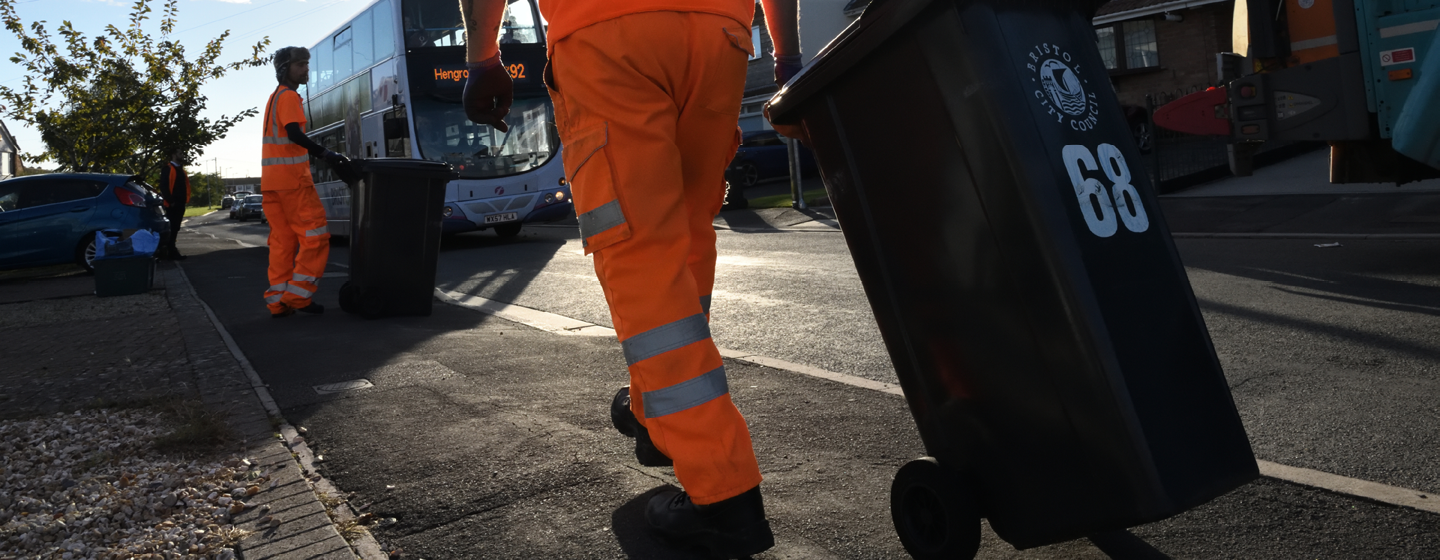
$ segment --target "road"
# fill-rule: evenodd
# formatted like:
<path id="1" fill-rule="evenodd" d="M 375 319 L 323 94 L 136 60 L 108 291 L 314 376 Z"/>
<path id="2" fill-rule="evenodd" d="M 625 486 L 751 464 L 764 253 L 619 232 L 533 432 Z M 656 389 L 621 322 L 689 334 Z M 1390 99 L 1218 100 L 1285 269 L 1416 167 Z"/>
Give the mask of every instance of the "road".
<path id="1" fill-rule="evenodd" d="M 1341 246 L 1319 247 L 1325 239 L 1177 239 L 1177 243 L 1256 454 L 1262 460 L 1431 493 L 1440 491 L 1440 289 L 1440 240 L 1361 240 L 1338 237 Z M 840 231 L 821 214 L 803 215 L 788 211 L 726 213 L 717 220 L 720 256 L 712 314 L 712 330 L 719 346 L 882 382 L 896 381 Z M 1232 545 L 1262 556 L 1423 557 L 1440 541 L 1433 515 L 1375 505 L 1361 520 L 1345 518 L 1345 509 L 1358 507 L 1353 500 L 1272 481 L 1261 481 L 1211 505 L 1200 518 L 1231 517 L 1236 543 L 1284 526 L 1284 539 L 1310 533 L 1313 543 L 1253 548 L 1253 543 Z M 600 288 L 572 226 L 527 228 L 518 239 L 502 240 L 485 231 L 446 239 L 436 280 L 441 289 L 511 303 L 605 326 L 611 325 Z M 1177 557 L 1244 557 L 1212 548 L 1220 543 L 1210 522 L 1188 518 L 1158 524 L 1142 535 Z M 227 222 L 219 214 L 186 222 L 197 233 L 263 247 L 266 228 L 258 224 Z M 1374 522 L 1406 530 L 1383 537 L 1389 544 L 1364 542 Z M 1298 529 L 1280 518 L 1308 515 L 1317 526 Z M 346 248 L 335 246 L 330 262 L 346 263 Z M 1175 208 L 1196 222 L 1194 207 Z M 338 264 L 327 273 L 344 273 Z"/>

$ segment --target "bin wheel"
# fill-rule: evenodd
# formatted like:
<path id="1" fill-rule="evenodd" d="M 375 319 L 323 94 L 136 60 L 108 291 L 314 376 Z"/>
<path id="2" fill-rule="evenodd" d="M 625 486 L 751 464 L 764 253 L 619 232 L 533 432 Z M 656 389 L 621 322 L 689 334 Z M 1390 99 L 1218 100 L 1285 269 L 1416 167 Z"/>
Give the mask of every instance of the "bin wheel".
<path id="1" fill-rule="evenodd" d="M 922 457 L 908 463 L 897 472 L 891 488 L 891 506 L 892 520 L 904 547 L 911 556 L 918 559 L 973 559 L 977 553 L 980 541 L 980 518 L 978 505 L 972 493 L 960 479 L 959 473 L 944 467 L 933 457 Z"/>
<path id="2" fill-rule="evenodd" d="M 507 239 L 516 237 L 520 232 L 522 228 L 522 224 L 518 223 L 510 223 L 508 224 L 498 225 L 494 227 L 495 232 L 501 239 Z"/>
<path id="3" fill-rule="evenodd" d="M 340 288 L 338 292 L 339 302 L 341 308 L 344 312 L 353 314 L 360 312 L 356 303 L 355 293 L 356 289 L 354 285 L 347 281 Z"/>

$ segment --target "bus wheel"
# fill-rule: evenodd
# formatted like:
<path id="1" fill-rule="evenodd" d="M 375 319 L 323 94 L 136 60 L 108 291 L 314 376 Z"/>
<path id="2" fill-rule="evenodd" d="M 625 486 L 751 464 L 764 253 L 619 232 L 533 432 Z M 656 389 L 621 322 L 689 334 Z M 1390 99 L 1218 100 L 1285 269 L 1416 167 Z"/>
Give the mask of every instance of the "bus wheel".
<path id="1" fill-rule="evenodd" d="M 520 232 L 522 227 L 522 223 L 510 223 L 508 224 L 498 225 L 494 227 L 495 232 L 500 238 L 507 239 L 516 237 Z"/>

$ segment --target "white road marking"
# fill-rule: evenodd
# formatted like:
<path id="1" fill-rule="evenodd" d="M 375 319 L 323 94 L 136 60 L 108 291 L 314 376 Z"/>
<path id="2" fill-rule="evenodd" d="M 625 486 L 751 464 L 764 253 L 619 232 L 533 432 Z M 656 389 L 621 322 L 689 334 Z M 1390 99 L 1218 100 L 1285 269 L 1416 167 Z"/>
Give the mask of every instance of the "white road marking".
<path id="1" fill-rule="evenodd" d="M 1293 467 L 1257 459 L 1261 475 L 1305 486 L 1392 505 L 1440 514 L 1440 495 L 1297 467 Z M 612 329 L 556 314 L 458 292 L 449 292 L 436 288 L 436 296 L 444 302 L 482 312 L 548 332 L 565 335 L 598 336 L 616 336 Z M 722 356 L 750 364 L 787 371 L 897 396 L 903 396 L 903 390 L 897 385 L 831 371 L 732 349 L 720 348 Z"/>
<path id="2" fill-rule="evenodd" d="M 1430 233 L 1400 234 L 1337 234 L 1315 233 L 1271 233 L 1267 232 L 1247 233 L 1208 233 L 1186 232 L 1172 232 L 1170 237 L 1180 239 L 1331 239 L 1354 240 L 1440 240 L 1440 234 Z"/>

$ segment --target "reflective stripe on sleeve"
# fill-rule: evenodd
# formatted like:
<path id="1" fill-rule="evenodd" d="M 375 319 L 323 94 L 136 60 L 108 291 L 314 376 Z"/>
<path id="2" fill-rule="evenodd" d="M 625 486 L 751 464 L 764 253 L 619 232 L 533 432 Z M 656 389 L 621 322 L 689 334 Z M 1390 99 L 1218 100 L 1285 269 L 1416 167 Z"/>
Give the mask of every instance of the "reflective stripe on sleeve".
<path id="1" fill-rule="evenodd" d="M 711 304 L 711 295 L 700 296 L 700 301 L 702 308 L 703 312 L 708 314 L 710 312 Z"/>
<path id="2" fill-rule="evenodd" d="M 292 281 L 318 282 L 318 278 L 311 276 L 296 273 L 292 275 Z"/>
<path id="3" fill-rule="evenodd" d="M 628 366 L 684 346 L 710 338 L 708 322 L 703 314 L 696 314 L 644 332 L 625 340 L 621 344 Z"/>
<path id="4" fill-rule="evenodd" d="M 266 158 L 262 159 L 262 166 L 280 165 L 284 165 L 304 163 L 308 162 L 309 156 L 304 156 L 287 157 L 277 158 Z"/>
<path id="5" fill-rule="evenodd" d="M 328 233 L 327 226 L 321 226 L 321 227 L 309 230 L 306 231 L 306 236 L 309 237 L 316 236 Z"/>
<path id="6" fill-rule="evenodd" d="M 287 292 L 298 295 L 302 297 L 308 298 L 313 296 L 314 292 L 312 291 L 301 288 L 292 284 L 287 284 L 285 290 Z"/>
<path id="7" fill-rule="evenodd" d="M 679 412 L 701 405 L 729 393 L 725 372 L 723 366 L 691 379 L 662 389 L 644 392 L 643 397 L 644 415 L 648 420 Z"/>
<path id="8" fill-rule="evenodd" d="M 588 238 L 627 222 L 618 200 L 613 200 L 587 212 L 580 214 L 577 218 L 582 238 Z"/>

